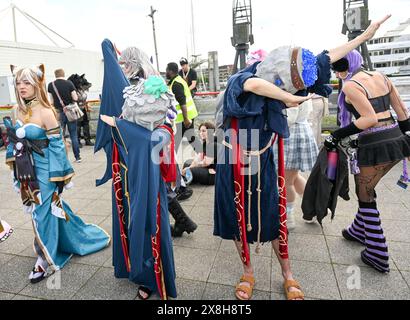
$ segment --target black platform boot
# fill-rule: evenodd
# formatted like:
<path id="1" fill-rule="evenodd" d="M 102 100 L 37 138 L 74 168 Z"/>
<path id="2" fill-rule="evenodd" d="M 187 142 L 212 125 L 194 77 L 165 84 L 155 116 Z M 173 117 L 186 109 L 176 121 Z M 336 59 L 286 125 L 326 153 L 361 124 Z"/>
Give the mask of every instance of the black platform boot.
<path id="1" fill-rule="evenodd" d="M 174 198 L 168 202 L 168 208 L 170 213 L 175 220 L 174 226 L 171 226 L 171 235 L 174 237 L 181 237 L 184 232 L 186 232 L 189 234 L 193 232 L 197 229 L 197 224 L 192 221 L 185 212 L 179 203 L 177 199 Z"/>
<path id="2" fill-rule="evenodd" d="M 365 234 L 365 241 L 366 249 L 361 254 L 362 261 L 373 268 L 382 273 L 387 273 L 390 271 L 389 264 L 389 257 L 388 248 L 381 224 L 380 214 L 377 208 L 376 202 L 368 203 L 360 202 L 360 211 L 362 212 Z"/>
<path id="3" fill-rule="evenodd" d="M 94 144 L 91 140 L 91 138 L 89 122 L 88 121 L 84 124 L 83 128 L 85 143 L 86 146 L 94 146 Z"/>

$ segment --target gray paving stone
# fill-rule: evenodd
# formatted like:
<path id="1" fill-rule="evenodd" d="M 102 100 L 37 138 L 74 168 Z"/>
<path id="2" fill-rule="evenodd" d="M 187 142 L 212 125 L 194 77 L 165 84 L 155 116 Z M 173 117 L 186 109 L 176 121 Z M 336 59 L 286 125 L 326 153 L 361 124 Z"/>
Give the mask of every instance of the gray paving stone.
<path id="1" fill-rule="evenodd" d="M 250 249 L 251 257 L 256 256 L 272 257 L 273 251 L 272 247 L 270 243 L 266 243 L 261 245 L 261 250 L 259 254 L 256 253 L 256 249 L 257 245 L 256 244 L 252 244 L 250 245 Z M 224 252 L 228 252 L 228 253 L 233 251 L 236 252 L 236 247 L 233 241 L 231 240 L 222 240 L 220 251 Z"/>
<path id="2" fill-rule="evenodd" d="M 31 221 L 29 221 L 23 224 L 18 227 L 19 229 L 28 230 L 33 232 L 33 226 Z"/>
<path id="3" fill-rule="evenodd" d="M 65 198 L 64 198 L 67 202 L 72 210 L 77 213 L 77 212 L 81 212 L 81 210 L 92 203 L 90 200 L 85 199 L 81 199 L 75 198 L 75 194 L 71 197 L 65 196 Z"/>
<path id="4" fill-rule="evenodd" d="M 6 263 L 15 257 L 15 256 L 10 254 L 6 254 L 0 253 L 0 266 Z M 10 237 L 9 241 L 11 239 Z M 5 245 L 5 243 L 2 244 Z"/>
<path id="5" fill-rule="evenodd" d="M 410 243 L 410 221 L 385 220 L 387 221 L 382 221 L 382 226 L 384 230 L 386 238 L 388 242 L 390 241 L 405 242 Z"/>
<path id="6" fill-rule="evenodd" d="M 368 267 L 360 267 L 360 274 L 358 277 L 358 281 L 353 282 L 352 278 L 356 273 L 348 273 L 344 266 L 335 266 L 335 270 L 342 297 L 345 300 L 410 300 L 410 292 L 409 288 L 403 279 L 400 273 L 396 271 L 392 271 L 388 274 L 381 274 L 373 269 Z M 348 289 L 353 284 L 357 284 L 360 289 Z"/>
<path id="7" fill-rule="evenodd" d="M 409 288 L 410 290 L 410 272 L 401 272 Z"/>
<path id="8" fill-rule="evenodd" d="M 14 257 L 14 258 L 5 263 L 1 267 L 0 287 L 0 291 L 17 294 L 29 284 L 29 280 L 28 277 L 35 263 L 36 259 L 32 258 L 22 257 Z"/>
<path id="9" fill-rule="evenodd" d="M 106 268 L 112 268 L 112 269 L 114 268 L 112 262 L 112 254 L 109 259 L 104 263 L 103 267 Z"/>
<path id="10" fill-rule="evenodd" d="M 21 199 L 17 193 L 11 192 L 7 192 L 7 191 L 4 193 L 0 193 L 0 211 L 3 212 L 7 210 L 12 210 L 16 209 L 16 205 L 15 204 L 20 202 L 21 204 Z M 7 187 L 11 189 L 12 191 L 12 186 L 11 184 Z"/>
<path id="11" fill-rule="evenodd" d="M 188 186 L 193 190 L 193 191 L 198 193 L 200 194 L 204 193 L 204 192 L 206 188 L 207 187 L 199 184 L 192 184 Z"/>
<path id="12" fill-rule="evenodd" d="M 201 300 L 204 292 L 205 290 L 206 283 L 204 282 L 189 280 L 178 278 L 176 279 L 177 293 L 177 300 Z"/>
<path id="13" fill-rule="evenodd" d="M 82 215 L 95 215 L 106 216 L 111 213 L 112 207 L 112 202 L 109 200 L 105 200 L 99 199 L 101 200 L 91 202 L 86 206 L 80 210 L 79 209 L 79 214 Z"/>
<path id="14" fill-rule="evenodd" d="M 335 214 L 335 218 L 340 217 L 350 217 L 353 219 L 354 215 L 357 213 L 358 207 L 358 202 L 354 199 L 352 197 L 350 201 L 346 201 L 340 198 L 338 200 L 336 209 Z M 325 217 L 324 222 L 330 223 L 331 221 L 331 215 L 329 212 L 328 216 Z"/>
<path id="15" fill-rule="evenodd" d="M 194 206 L 200 203 L 198 203 L 198 201 L 200 196 L 201 195 L 194 192 L 192 196 L 188 199 L 180 202 L 180 203 L 185 205 Z"/>
<path id="16" fill-rule="evenodd" d="M 211 194 L 214 195 L 215 193 L 215 186 L 206 186 L 204 189 L 203 193 L 207 194 Z"/>
<path id="17" fill-rule="evenodd" d="M 105 189 L 101 189 L 94 187 L 85 187 L 81 186 L 74 189 L 68 191 L 68 192 L 72 192 L 74 197 L 78 199 L 96 200 L 100 198 L 103 194 L 107 194 Z"/>
<path id="18" fill-rule="evenodd" d="M 189 205 L 184 204 L 184 202 L 181 202 L 180 204 L 185 212 L 186 212 L 189 216 L 191 212 L 194 207 L 195 206 Z M 170 216 L 170 220 L 172 218 L 171 214 Z M 173 219 L 172 221 L 174 221 Z"/>
<path id="19" fill-rule="evenodd" d="M 389 251 L 392 259 L 393 259 L 397 266 L 399 270 L 404 271 L 410 271 L 410 243 L 406 243 L 396 242 L 391 241 L 388 245 L 389 245 Z"/>
<path id="20" fill-rule="evenodd" d="M 43 299 L 39 299 L 35 297 L 32 297 L 20 295 L 15 295 L 17 296 L 14 296 L 12 300 L 29 301 L 36 301 L 45 300 Z"/>
<path id="21" fill-rule="evenodd" d="M 14 228 L 18 228 L 26 224 L 31 222 L 31 216 L 23 213 L 23 211 L 20 207 L 20 203 L 15 204 L 15 208 L 19 208 L 20 209 L 14 210 L 7 211 L 4 215 L 2 212 L 1 218 L 6 221 Z M 0 212 L 2 211 L 0 208 Z"/>
<path id="22" fill-rule="evenodd" d="M 330 263 L 330 258 L 325 241 L 324 236 L 320 235 L 316 235 L 298 234 L 294 233 L 289 235 L 289 251 L 291 260 L 302 260 L 316 262 L 326 262 Z"/>
<path id="23" fill-rule="evenodd" d="M 382 221 L 389 220 L 402 220 L 409 221 L 410 219 L 410 209 L 405 206 L 404 204 L 386 203 L 380 203 L 382 204 L 378 204 L 378 209 L 380 212 Z"/>
<path id="24" fill-rule="evenodd" d="M 221 243 L 221 239 L 213 236 L 213 227 L 206 225 L 199 225 L 196 231 L 188 235 L 185 232 L 182 237 L 173 239 L 174 246 L 179 246 L 199 249 L 203 249 L 218 250 Z"/>
<path id="25" fill-rule="evenodd" d="M 243 273 L 243 268 L 238 254 L 236 250 L 232 250 L 231 252 L 219 252 L 217 256 L 209 278 L 208 282 L 213 283 L 234 286 L 238 283 Z M 254 270 L 256 282 L 255 287 L 256 290 L 266 291 L 270 291 L 270 282 L 271 258 L 267 257 L 253 255 L 251 260 Z"/>
<path id="26" fill-rule="evenodd" d="M 34 250 L 33 246 L 30 246 L 28 247 L 23 251 L 18 254 L 18 256 L 29 257 L 33 258 L 37 258 L 37 254 L 34 251 Z"/>
<path id="27" fill-rule="evenodd" d="M 69 264 L 60 271 L 39 283 L 35 285 L 29 285 L 22 290 L 19 294 L 50 300 L 63 300 L 68 299 L 74 295 L 94 274 L 98 269 L 98 267 L 78 264 L 73 263 L 70 260 Z"/>
<path id="28" fill-rule="evenodd" d="M 104 221 L 99 224 L 99 225 L 102 229 L 104 227 L 107 229 L 103 229 L 107 232 L 110 233 L 109 231 L 111 230 L 105 230 L 108 229 L 112 229 L 112 215 L 110 215 L 106 217 Z"/>
<path id="29" fill-rule="evenodd" d="M 230 286 L 218 284 L 208 283 L 206 286 L 204 294 L 202 300 L 236 300 L 235 293 L 235 286 Z M 271 296 L 270 292 L 267 292 L 258 290 L 254 290 L 253 295 L 251 300 L 270 300 Z"/>
<path id="30" fill-rule="evenodd" d="M 0 292 L 0 301 L 5 300 L 12 300 L 15 295 L 13 294 L 8 293 Z"/>
<path id="31" fill-rule="evenodd" d="M 376 190 L 378 198 L 378 202 L 394 203 L 403 204 L 402 199 L 407 196 L 409 195 L 400 190 L 402 188 L 397 187 L 394 189 L 394 193 L 393 191 L 386 190 L 385 187 L 382 192 L 381 189 L 376 187 Z"/>
<path id="32" fill-rule="evenodd" d="M 213 208 L 214 204 L 214 194 L 206 193 L 202 193 L 198 200 L 198 204 L 199 203 L 204 206 L 207 206 L 209 208 Z"/>
<path id="33" fill-rule="evenodd" d="M 335 276 L 331 264 L 325 263 L 303 261 L 291 260 L 291 268 L 294 278 L 300 285 L 306 297 L 322 299 L 340 300 L 340 295 L 338 290 Z M 279 263 L 275 260 L 273 264 L 272 286 L 271 291 L 277 293 L 284 294 L 284 290 L 283 285 L 284 281 Z"/>
<path id="34" fill-rule="evenodd" d="M 14 228 L 14 231 L 11 237 L 5 242 L 0 245 L 0 253 L 17 254 L 18 254 L 25 250 L 27 247 L 32 246 L 34 237 L 33 231 Z"/>
<path id="35" fill-rule="evenodd" d="M 103 222 L 98 226 L 101 228 L 112 237 L 112 219 L 113 218 L 109 217 Z"/>
<path id="36" fill-rule="evenodd" d="M 271 295 L 271 300 L 274 301 L 285 301 L 287 300 L 285 295 L 284 293 L 280 293 L 282 294 L 272 292 Z"/>
<path id="37" fill-rule="evenodd" d="M 325 221 L 323 224 L 323 231 L 326 236 L 335 236 L 339 237 L 342 236 L 341 232 L 343 231 L 342 230 L 349 226 L 350 226 L 354 219 L 354 215 L 352 214 L 351 213 L 351 217 L 345 216 L 340 216 L 336 217 L 333 221 Z"/>
<path id="38" fill-rule="evenodd" d="M 304 221 L 303 218 L 302 214 L 297 214 L 297 212 L 295 212 L 296 227 L 294 230 L 290 231 L 290 234 L 295 234 L 293 233 L 300 234 L 301 234 L 323 235 L 323 231 L 322 228 L 317 221 L 313 223 L 309 224 Z"/>
<path id="39" fill-rule="evenodd" d="M 90 215 L 84 215 L 82 218 L 85 223 L 87 224 L 91 224 L 99 226 L 100 224 L 104 222 L 107 218 L 106 216 Z"/>
<path id="40" fill-rule="evenodd" d="M 92 266 L 96 266 L 100 267 L 104 265 L 106 261 L 110 259 L 112 256 L 112 247 L 110 244 L 110 246 L 96 253 L 85 256 L 84 257 L 76 256 L 73 257 L 72 260 L 73 263 L 83 264 Z"/>
<path id="41" fill-rule="evenodd" d="M 90 280 L 77 292 L 73 298 L 75 300 L 134 300 L 137 295 L 137 285 L 133 283 L 126 279 L 116 279 L 114 276 L 113 269 L 109 268 L 101 268 Z"/>
<path id="42" fill-rule="evenodd" d="M 188 213 L 187 211 L 187 213 L 195 223 L 204 225 L 208 225 L 213 227 L 214 223 L 213 208 L 213 204 L 211 207 L 207 206 L 209 207 L 202 206 L 202 202 L 197 205 L 192 207 L 191 211 Z"/>
<path id="43" fill-rule="evenodd" d="M 210 274 L 216 255 L 216 250 L 195 249 L 175 246 L 174 249 L 174 257 L 177 277 L 182 278 L 189 280 L 193 280 L 206 282 Z"/>

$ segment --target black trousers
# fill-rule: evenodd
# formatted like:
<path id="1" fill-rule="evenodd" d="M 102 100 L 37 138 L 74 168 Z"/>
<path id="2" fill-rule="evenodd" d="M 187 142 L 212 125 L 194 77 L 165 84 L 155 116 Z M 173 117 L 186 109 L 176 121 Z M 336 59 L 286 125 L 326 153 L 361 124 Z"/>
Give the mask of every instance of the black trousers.
<path id="1" fill-rule="evenodd" d="M 77 131 L 78 139 L 80 142 L 82 136 L 86 142 L 89 142 L 91 139 L 90 129 L 89 122 L 89 113 L 82 109 L 83 113 L 84 111 L 84 116 L 80 119 L 77 122 Z M 83 135 L 81 135 L 81 129 L 83 129 Z"/>
<path id="2" fill-rule="evenodd" d="M 183 137 L 187 137 L 189 144 L 193 147 L 196 152 L 198 152 L 202 146 L 202 145 L 196 137 L 195 132 L 195 119 L 192 119 L 192 123 L 190 127 L 188 129 L 184 126 L 183 122 L 176 125 L 177 129 L 177 133 L 175 136 L 175 151 L 178 152 L 179 147 L 182 141 Z"/>
<path id="3" fill-rule="evenodd" d="M 214 185 L 215 183 L 215 174 L 210 174 L 209 172 L 209 168 L 201 167 L 196 167 L 191 169 L 192 175 L 193 175 L 193 179 L 192 183 L 194 184 L 209 185 Z M 190 161 L 185 162 L 184 167 L 185 168 L 189 167 L 192 163 L 192 160 L 188 160 Z"/>

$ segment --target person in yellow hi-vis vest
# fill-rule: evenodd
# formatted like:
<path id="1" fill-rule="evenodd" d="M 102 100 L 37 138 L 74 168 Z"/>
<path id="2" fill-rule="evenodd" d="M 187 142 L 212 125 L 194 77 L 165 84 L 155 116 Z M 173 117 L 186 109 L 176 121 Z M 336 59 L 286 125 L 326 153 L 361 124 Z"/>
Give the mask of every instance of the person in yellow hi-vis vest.
<path id="1" fill-rule="evenodd" d="M 194 147 L 195 138 L 194 125 L 194 121 L 198 114 L 191 92 L 185 80 L 178 74 L 179 68 L 176 63 L 168 63 L 166 71 L 166 75 L 169 82 L 168 84 L 171 90 L 174 94 L 178 104 L 176 107 L 178 114 L 175 122 L 177 126 L 177 133 L 175 139 L 175 150 L 178 150 L 183 137 L 186 136 L 190 144 Z"/>
<path id="2" fill-rule="evenodd" d="M 178 73 L 179 69 L 177 63 L 172 62 L 167 65 L 166 76 L 169 81 L 168 84 L 170 89 L 174 94 L 178 104 L 177 104 L 176 109 L 178 113 L 175 122 L 177 131 L 175 138 L 175 151 L 178 152 L 179 147 L 184 136 L 188 139 L 189 142 L 196 152 L 199 152 L 201 146 L 198 141 L 195 140 L 195 131 L 194 122 L 198 114 L 191 92 L 186 82 Z M 177 180 L 177 197 L 178 201 L 182 201 L 191 197 L 193 193 L 193 190 L 186 186 L 184 181 L 181 177 L 180 181 Z"/>

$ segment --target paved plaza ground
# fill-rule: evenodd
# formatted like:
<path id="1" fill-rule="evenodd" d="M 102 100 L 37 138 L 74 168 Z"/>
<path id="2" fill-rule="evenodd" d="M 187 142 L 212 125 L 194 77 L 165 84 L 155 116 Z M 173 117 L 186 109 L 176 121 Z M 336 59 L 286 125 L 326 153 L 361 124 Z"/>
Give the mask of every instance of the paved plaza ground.
<path id="1" fill-rule="evenodd" d="M 344 240 L 341 236 L 341 230 L 350 224 L 358 205 L 352 192 L 352 201 L 346 202 L 340 199 L 335 220 L 325 219 L 323 230 L 317 223 L 310 225 L 301 220 L 301 210 L 297 209 L 297 229 L 290 234 L 290 254 L 295 277 L 300 282 L 308 300 L 332 300 L 391 299 L 410 300 L 410 190 L 405 191 L 395 186 L 401 170 L 400 164 L 378 185 L 379 207 L 391 257 L 391 273 L 383 275 L 364 265 L 360 259 L 361 246 Z M 36 260 L 32 250 L 33 234 L 30 217 L 22 213 L 19 197 L 12 190 L 9 169 L 4 165 L 0 165 L 0 217 L 13 225 L 15 232 L 12 237 L 0 246 L 0 300 L 41 299 L 92 299 L 123 300 L 136 299 L 136 285 L 126 280 L 114 279 L 110 248 L 86 257 L 75 257 L 54 279 L 61 279 L 61 287 L 46 281 L 36 285 L 29 284 L 28 275 Z M 234 287 L 241 275 L 242 271 L 239 258 L 232 242 L 213 237 L 213 205 L 214 187 L 193 186 L 194 196 L 181 204 L 199 226 L 196 232 L 174 240 L 175 261 L 179 299 L 208 300 L 234 299 Z M 75 188 L 64 193 L 64 198 L 75 212 L 87 222 L 99 225 L 111 234 L 111 199 L 110 184 L 96 189 L 94 180 L 101 177 L 105 169 L 105 157 L 102 151 L 94 156 L 92 148 L 84 147 L 82 151 L 83 163 L 73 165 L 76 172 L 74 180 Z M 269 245 L 264 245 L 261 253 L 257 256 L 252 249 L 252 257 L 255 267 L 256 285 L 254 300 L 285 300 L 278 263 Z M 0 157 L 2 164 L 6 155 L 1 150 Z"/>

